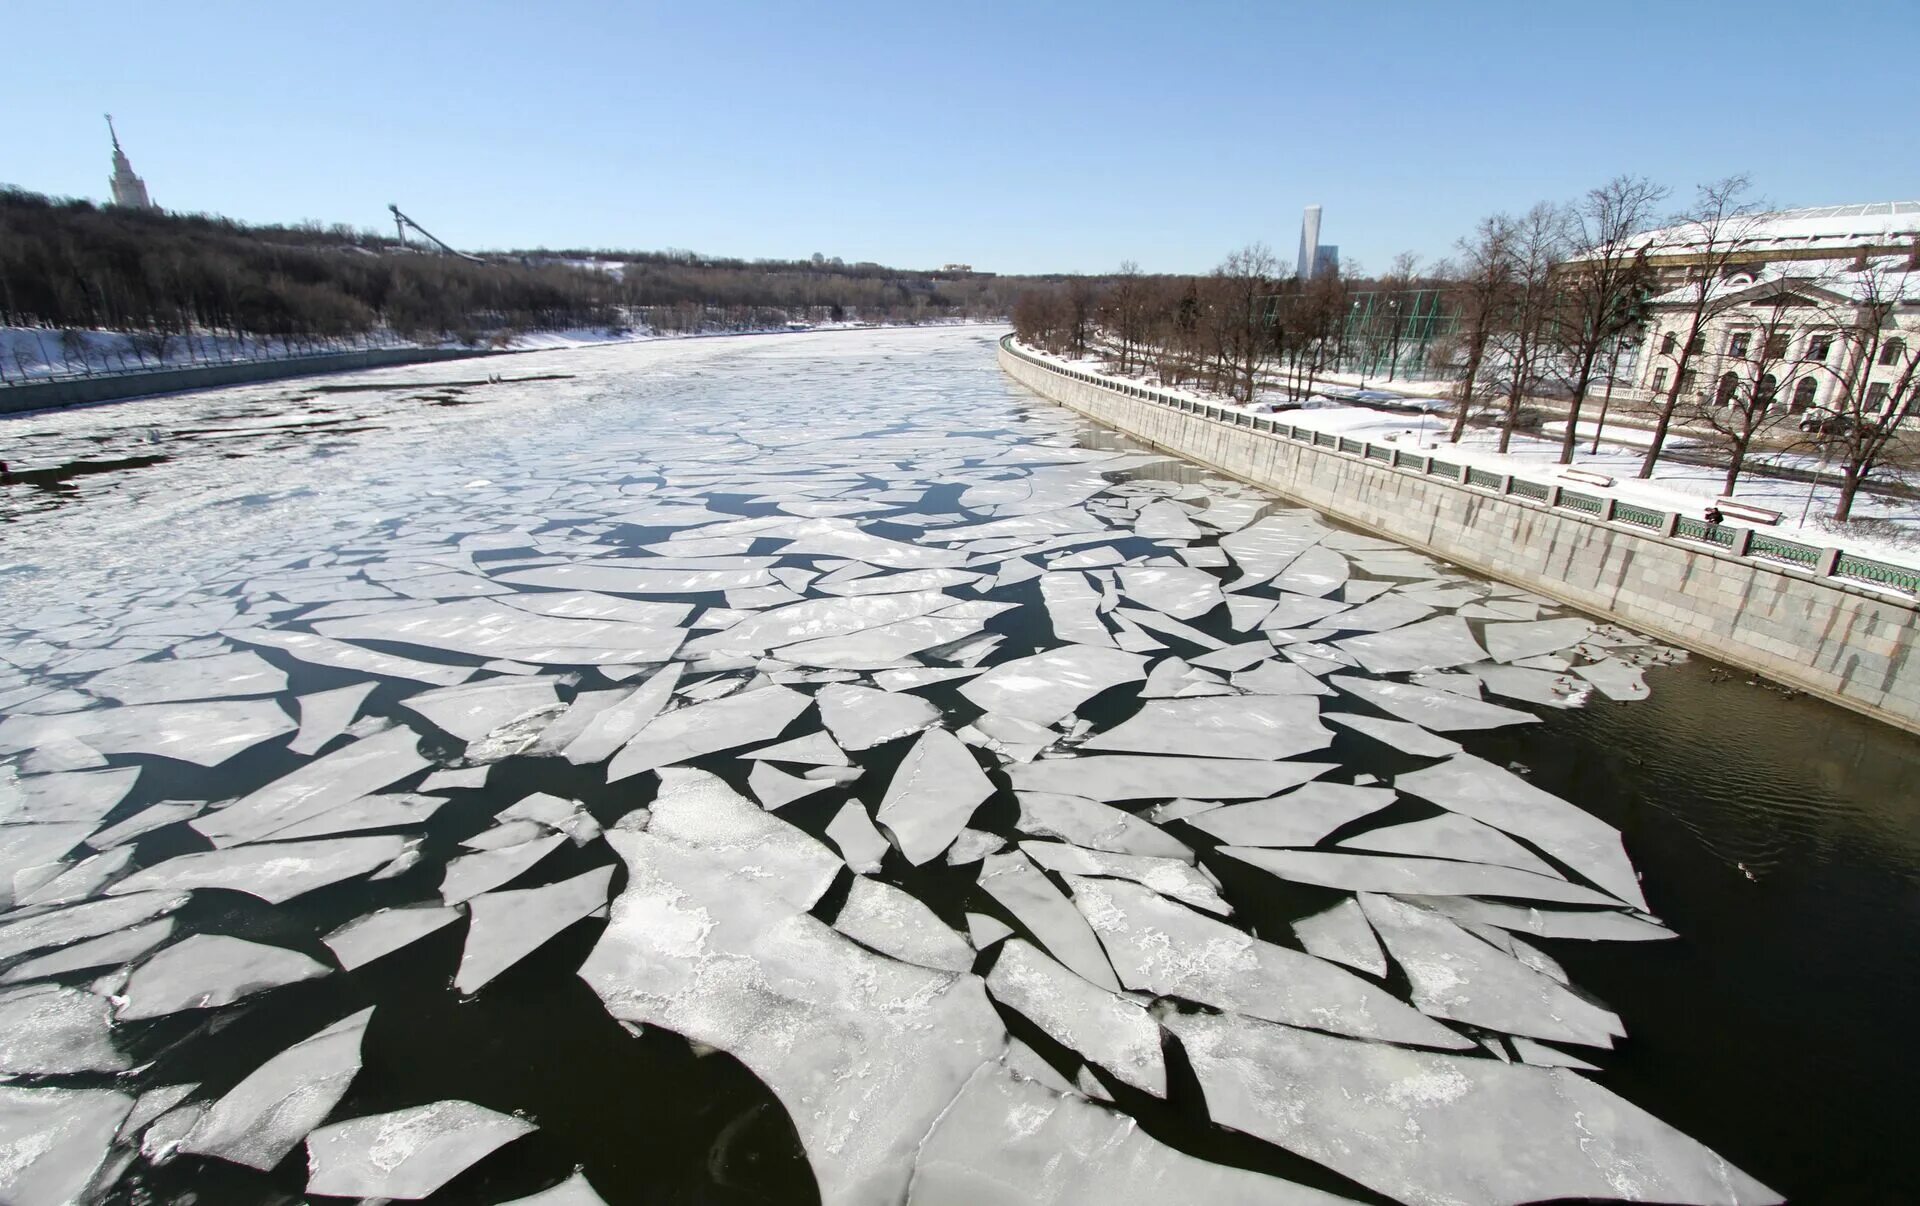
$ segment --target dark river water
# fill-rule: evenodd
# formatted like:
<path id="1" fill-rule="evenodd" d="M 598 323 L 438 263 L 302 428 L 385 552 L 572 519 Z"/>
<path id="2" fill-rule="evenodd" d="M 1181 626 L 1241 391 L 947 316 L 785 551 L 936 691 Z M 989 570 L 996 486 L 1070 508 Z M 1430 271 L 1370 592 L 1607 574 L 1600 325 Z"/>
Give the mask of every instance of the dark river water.
<path id="1" fill-rule="evenodd" d="M 365 965 L 343 969 L 321 938 L 382 908 L 438 905 L 444 867 L 498 831 L 497 813 L 536 792 L 579 803 L 597 828 L 629 827 L 661 789 L 653 772 L 607 782 L 608 764 L 525 750 L 495 758 L 401 704 L 428 684 L 248 640 L 256 631 L 317 632 L 369 602 L 394 617 L 475 597 L 556 566 L 617 559 L 628 568 L 732 519 L 831 519 L 826 528 L 729 529 L 686 559 L 720 570 L 744 558 L 797 572 L 779 583 L 676 595 L 586 589 L 650 604 L 688 603 L 694 639 L 821 592 L 816 576 L 896 554 L 845 544 L 847 530 L 927 549 L 941 526 L 1049 514 L 1053 529 L 970 547 L 969 570 L 1111 548 L 1079 570 L 1096 591 L 1129 565 L 1191 563 L 1230 583 L 1218 526 L 1170 542 L 1130 532 L 1143 502 L 1195 511 L 1262 501 L 1253 490 L 1149 453 L 1032 396 L 998 374 L 987 327 L 685 342 L 531 355 L 497 363 L 534 381 L 489 386 L 440 366 L 206 393 L 0 420 L 0 452 L 20 477 L 0 497 L 0 836 L 37 837 L 46 777 L 138 768 L 133 786 L 96 819 L 103 829 L 164 801 L 223 806 L 314 761 L 288 748 L 302 695 L 369 687 L 325 755 L 399 725 L 418 733 L 422 767 L 365 789 L 444 800 L 427 820 L 378 829 L 418 844 L 393 875 L 349 875 L 276 903 L 244 890 L 203 885 L 173 911 L 173 938 L 218 934 L 299 953 L 322 965 L 317 977 L 73 1035 L 120 1058 L 55 1068 L 37 1047 L 3 1069 L 13 1089 L 53 1094 L 0 1102 L 0 1149 L 56 1185 L 64 1160 L 94 1199 L 127 1203 L 268 1203 L 349 1199 L 312 1190 L 303 1147 L 263 1171 L 208 1155 L 142 1148 L 139 1132 L 43 1156 L 38 1109 L 182 1085 L 180 1127 L 279 1053 L 371 1005 L 358 1071 L 325 1116 L 329 1124 L 445 1101 L 471 1102 L 538 1128 L 450 1169 L 434 1203 L 507 1203 L 581 1175 L 605 1203 L 788 1203 L 884 1200 L 867 1191 L 834 1194 L 790 1102 L 725 1041 L 726 1011 L 714 1009 L 702 1039 L 608 1002 L 582 971 L 614 937 L 604 911 L 565 924 L 475 993 L 454 988 L 471 928 L 464 917 Z M 1580 996 L 1617 1014 L 1625 1035 L 1609 1049 L 1567 1047 L 1598 1069 L 1584 1074 L 1794 1202 L 1910 1202 L 1920 963 L 1920 740 L 1708 661 L 1652 659 L 1643 700 L 1584 693 L 1562 708 L 1486 694 L 1538 722 L 1448 732 L 1467 752 L 1617 828 L 1667 942 L 1534 939 Z M 1059 1029 L 999 1001 L 997 1021 L 1069 1082 L 1080 1075 L 1158 1145 L 1365 1202 L 1416 1196 L 1210 1119 L 1208 1072 L 1168 1038 L 1164 1096 L 1090 1069 Z M 94 677 L 136 665 L 245 651 L 284 675 L 283 687 L 249 698 L 293 718 L 210 766 L 98 727 L 123 702 Z M 558 705 L 647 682 L 660 660 L 575 657 L 534 640 L 479 652 L 368 635 L 340 638 L 358 649 L 494 680 L 548 681 Z M 905 889 L 960 935 L 978 913 L 1029 937 L 1029 920 L 981 892 L 981 862 L 909 861 L 894 849 L 865 877 L 842 865 L 802 913 L 832 924 L 863 877 Z M 1350 889 L 1287 880 L 1221 854 L 1203 830 L 1172 820 L 1163 829 L 1196 849 L 1243 931 L 1289 946 L 1293 923 L 1354 898 Z M 932 641 L 892 665 L 986 669 L 1066 644 L 1038 576 L 947 592 L 1009 608 L 962 618 L 998 641 L 979 656 Z M 878 809 L 920 745 L 900 738 L 859 750 L 842 740 L 860 773 L 767 814 L 820 841 L 849 801 Z M 777 652 L 703 662 L 682 650 L 684 707 L 780 683 L 808 694 L 832 676 Z M 610 897 L 638 895 L 628 848 L 567 840 L 493 891 L 530 889 L 611 867 Z M 1295 757 L 1334 763 L 1328 782 L 1383 783 L 1434 763 L 1339 726 L 1324 747 Z M 742 748 L 821 731 L 811 712 L 769 734 L 716 735 L 683 760 L 751 801 L 764 790 Z M 177 821 L 132 838 L 130 859 L 56 909 L 211 847 L 203 832 Z M 969 742 L 993 789 L 965 824 L 1014 844 L 1032 837 L 1010 782 L 1023 763 Z M 95 851 L 81 845 L 6 862 L 14 903 L 0 925 L 49 915 L 33 891 Z M 1050 738 L 1109 732 L 1141 708 L 1138 681 L 1090 694 Z M 1161 630 L 1148 661 L 1261 637 L 1215 606 L 1185 621 L 1205 642 Z M 145 954 L 30 979 L 121 1004 Z M 1490 587 L 1446 566 L 1393 578 L 1367 548 L 1333 542 L 1353 563 L 1349 580 Z M 957 731 L 982 716 L 958 675 L 908 690 Z M 1438 812 L 1405 795 L 1319 844 Z M 234 724 L 230 717 L 180 713 L 178 753 Z M 1121 531 L 1049 548 L 1078 509 Z M 1482 1061 L 1513 1056 L 1496 1027 L 1459 1024 Z M 487 766 L 483 786 L 423 787 L 430 773 Z M 1335 620 L 1296 625 L 1308 644 L 1351 637 Z M 1406 1000 L 1409 978 L 1398 964 L 1370 981 Z M 1343 695 L 1318 697 L 1324 710 L 1387 715 Z M 1118 800 L 1136 815 L 1167 796 Z M 864 666 L 844 680 L 886 685 Z"/>

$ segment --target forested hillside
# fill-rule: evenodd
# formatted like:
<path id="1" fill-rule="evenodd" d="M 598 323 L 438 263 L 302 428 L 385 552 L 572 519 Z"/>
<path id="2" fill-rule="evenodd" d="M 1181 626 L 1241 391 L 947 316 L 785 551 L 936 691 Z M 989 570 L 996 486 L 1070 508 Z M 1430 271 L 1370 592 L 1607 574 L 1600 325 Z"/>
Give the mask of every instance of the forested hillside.
<path id="1" fill-rule="evenodd" d="M 1014 292 L 1032 278 L 908 271 L 820 258 L 803 261 L 747 261 L 704 257 L 688 252 L 506 252 L 485 254 L 479 263 L 342 225 L 254 226 L 217 217 L 134 211 L 0 187 L 0 326 L 172 333 L 190 330 L 262 337 L 348 337 L 375 332 L 425 339 L 484 340 L 522 331 L 643 326 L 663 331 L 750 329 L 797 321 L 906 321 L 1006 315 Z"/>

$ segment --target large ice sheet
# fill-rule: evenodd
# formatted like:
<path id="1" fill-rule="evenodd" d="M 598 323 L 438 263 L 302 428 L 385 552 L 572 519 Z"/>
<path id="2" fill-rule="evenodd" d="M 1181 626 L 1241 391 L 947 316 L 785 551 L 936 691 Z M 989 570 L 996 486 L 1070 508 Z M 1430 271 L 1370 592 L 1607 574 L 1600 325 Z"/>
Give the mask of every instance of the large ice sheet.
<path id="1" fill-rule="evenodd" d="M 1371 634 L 1334 641 L 1335 646 L 1352 656 L 1369 671 L 1378 674 L 1451 667 L 1484 660 L 1486 655 L 1465 621 L 1456 616 L 1445 615 Z"/>
<path id="2" fill-rule="evenodd" d="M 1310 954 L 1383 977 L 1388 973 L 1385 956 L 1356 899 L 1347 898 L 1321 913 L 1294 921 L 1291 927 L 1301 946 Z"/>
<path id="3" fill-rule="evenodd" d="M 846 749 L 863 750 L 921 730 L 938 721 L 941 712 L 934 705 L 917 696 L 834 683 L 823 686 L 816 697 L 823 721 L 838 743 Z"/>
<path id="4" fill-rule="evenodd" d="M 875 815 L 910 862 L 917 865 L 936 857 L 953 842 L 979 805 L 993 794 L 994 788 L 965 745 L 948 730 L 934 726 L 923 733 L 903 758 Z"/>
<path id="5" fill-rule="evenodd" d="M 1121 988 L 1096 937 L 1080 914 L 1045 875 L 1025 856 L 1014 851 L 986 857 L 978 883 L 980 888 L 998 901 L 1032 933 L 1049 953 L 1090 983 L 1116 993 Z"/>
<path id="6" fill-rule="evenodd" d="M 1494 926 L 1539 937 L 1586 940 L 1633 941 L 1661 940 L 1675 937 L 1674 932 L 1654 922 L 1613 911 L 1591 910 L 1556 910 L 1455 897 L 1416 897 L 1406 897 L 1412 902 L 1444 913 L 1463 923 Z"/>
<path id="7" fill-rule="evenodd" d="M 609 783 L 700 756 L 776 737 L 811 704 L 809 697 L 784 686 L 771 685 L 664 713 L 650 722 L 611 759 L 606 772 Z"/>
<path id="8" fill-rule="evenodd" d="M 1489 653 L 1494 660 L 1508 662 L 1555 652 L 1569 648 L 1585 640 L 1595 627 L 1593 622 L 1583 618 L 1574 617 L 1560 619 L 1514 623 L 1489 623 L 1484 626 L 1483 633 Z"/>
<path id="9" fill-rule="evenodd" d="M 122 1021 L 154 1017 L 189 1009 L 214 1008 L 270 988 L 324 976 L 330 968 L 298 952 L 223 935 L 195 934 L 165 949 L 135 969 L 119 995 L 117 1015 Z"/>
<path id="10" fill-rule="evenodd" d="M 67 1206 L 85 1199 L 87 1189 L 109 1154 L 118 1129 L 135 1102 L 126 1094 L 100 1089 L 36 1088 L 0 1085 L 0 1199 L 12 1206 Z"/>
<path id="11" fill-rule="evenodd" d="M 1074 571 L 1052 571 L 1042 574 L 1039 580 L 1042 598 L 1055 634 L 1061 641 L 1096 646 L 1115 647 L 1114 639 L 1099 617 L 1100 594 L 1090 584 L 1084 574 Z"/>
<path id="12" fill-rule="evenodd" d="M 870 952 L 719 861 L 650 832 L 608 831 L 607 839 L 628 866 L 628 885 L 615 902 L 609 926 L 579 974 L 619 1020 L 661 1026 L 734 1055 L 781 1099 L 811 1160 L 824 1202 L 892 1206 L 903 1198 L 920 1143 L 975 1069 L 999 1055 L 1006 1037 L 977 977 L 932 971 Z"/>
<path id="13" fill-rule="evenodd" d="M 825 829 L 828 838 L 838 847 L 844 860 L 855 872 L 870 874 L 880 871 L 883 857 L 891 846 L 868 815 L 864 806 L 856 799 L 845 803 Z"/>
<path id="14" fill-rule="evenodd" d="M 1461 754 L 1433 766 L 1395 778 L 1395 788 L 1525 839 L 1621 900 L 1643 911 L 1647 906 L 1637 876 L 1623 849 L 1621 835 L 1611 826 L 1571 804 L 1537 788 L 1509 771 L 1471 755 Z"/>
<path id="15" fill-rule="evenodd" d="M 422 938 L 457 920 L 461 914 L 458 908 L 444 906 L 417 906 L 385 909 L 347 923 L 322 938 L 344 970 L 352 970 Z"/>
<path id="16" fill-rule="evenodd" d="M 1001 1003 L 1021 1013 L 1057 1041 L 1131 1085 L 1157 1096 L 1166 1096 L 1166 1071 L 1161 1051 L 1160 1027 L 1143 1007 L 1112 992 L 1092 985 L 1022 939 L 1013 938 L 1003 944 L 986 982 L 990 994 Z"/>
<path id="17" fill-rule="evenodd" d="M 433 663 L 376 651 L 316 634 L 264 628 L 237 628 L 224 631 L 223 635 L 237 642 L 278 649 L 309 663 L 444 686 L 457 684 L 469 678 L 473 672 L 471 668 Z"/>
<path id="18" fill-rule="evenodd" d="M 118 1072 L 131 1067 L 131 1061 L 115 1047 L 111 1034 L 113 1015 L 109 1000 L 94 993 L 55 985 L 37 984 L 0 992 L 0 1072 L 7 1075 Z"/>
<path id="19" fill-rule="evenodd" d="M 361 796 L 377 791 L 431 764 L 418 751 L 418 735 L 405 728 L 393 728 L 352 743 L 312 761 L 223 808 L 196 818 L 190 825 L 220 848 L 260 839 L 289 826 L 324 813 Z"/>
<path id="20" fill-rule="evenodd" d="M 0 721 L 0 753 L 20 753 L 51 742 L 73 739 L 102 754 L 137 754 L 161 756 L 208 767 L 217 766 L 257 744 L 292 731 L 297 727 L 277 704 L 269 700 L 211 701 L 113 706 L 52 715 L 16 714 Z"/>
<path id="21" fill-rule="evenodd" d="M 892 885 L 861 876 L 854 879 L 846 899 L 832 923 L 837 930 L 879 952 L 924 967 L 952 972 L 966 972 L 973 966 L 975 951 L 966 939 L 942 922 L 934 911 L 916 897 Z"/>
<path id="22" fill-rule="evenodd" d="M 927 615 L 959 600 L 938 590 L 922 590 L 896 594 L 806 600 L 767 610 L 714 633 L 701 636 L 687 643 L 685 653 L 692 656 L 722 653 L 748 654 L 869 631 L 903 620 Z"/>
<path id="23" fill-rule="evenodd" d="M 427 691 L 402 700 L 401 706 L 420 715 L 439 728 L 467 742 L 477 741 L 496 729 L 530 712 L 551 707 L 558 701 L 553 685 L 549 681 L 506 678 Z"/>
<path id="24" fill-rule="evenodd" d="M 1472 1048 L 1474 1044 L 1374 985 L 1331 963 L 1257 938 L 1226 923 L 1189 910 L 1133 883 L 1068 875 L 1076 906 L 1096 932 L 1127 990 L 1179 997 L 1251 1016 L 1383 1040 L 1457 1049 Z"/>
<path id="25" fill-rule="evenodd" d="M 557 833 L 498 848 L 483 850 L 453 858 L 445 865 L 440 890 L 443 904 L 450 906 L 459 904 L 508 883 L 530 869 L 566 841 L 565 835 Z"/>
<path id="26" fill-rule="evenodd" d="M 1231 907 L 1220 897 L 1217 886 L 1204 871 L 1181 859 L 1091 850 L 1060 842 L 1022 841 L 1019 848 L 1038 865 L 1056 872 L 1130 880 L 1199 909 L 1222 916 L 1231 913 Z"/>
<path id="27" fill-rule="evenodd" d="M 1277 1143 L 1392 1198 L 1421 1206 L 1595 1198 L 1739 1206 L 1783 1200 L 1710 1151 L 1637 1107 L 1566 1069 L 1547 1069 L 1342 1039 L 1233 1015 L 1179 1014 L 1164 1020 L 1189 1054 L 1214 1121 Z"/>
<path id="28" fill-rule="evenodd" d="M 1124 722 L 1084 742 L 1083 748 L 1233 759 L 1266 758 L 1281 759 L 1323 748 L 1332 741 L 1332 733 L 1318 722 L 1318 701 L 1311 696 L 1248 696 L 1192 699 L 1150 700 Z"/>
<path id="29" fill-rule="evenodd" d="M 473 993 L 566 928 L 606 905 L 613 866 L 604 866 L 556 883 L 525 890 L 492 892 L 474 896 L 467 903 L 472 918 L 454 984 L 459 993 Z"/>
<path id="30" fill-rule="evenodd" d="M 1362 678 L 1348 674 L 1333 674 L 1327 682 L 1371 703 L 1401 720 L 1444 732 L 1495 728 L 1515 724 L 1536 723 L 1538 718 L 1528 713 L 1463 697 L 1452 692 L 1393 682 Z"/>
<path id="31" fill-rule="evenodd" d="M 249 650 L 197 658 L 137 662 L 93 675 L 85 685 L 89 692 L 127 705 L 206 699 L 227 699 L 276 694 L 286 689 L 286 674 Z"/>
<path id="32" fill-rule="evenodd" d="M 14 777 L 11 767 L 0 767 L 0 823 L 96 822 L 108 815 L 133 787 L 141 771 L 136 768 L 31 775 L 23 779 Z"/>
<path id="33" fill-rule="evenodd" d="M 1008 768 L 1015 790 L 1077 795 L 1101 801 L 1186 797 L 1206 799 L 1240 799 L 1268 796 L 1308 780 L 1332 768 L 1332 764 L 1216 758 L 1112 755 L 1042 759 Z"/>
<path id="34" fill-rule="evenodd" d="M 1092 645 L 1068 645 L 996 665 L 959 689 L 961 694 L 988 712 L 1010 716 L 1041 725 L 1052 725 L 1081 706 L 1086 700 L 1114 686 L 1144 679 L 1146 659 L 1136 654 Z"/>
<path id="35" fill-rule="evenodd" d="M 1322 719 L 1363 734 L 1402 753 L 1423 757 L 1444 757 L 1462 751 L 1459 743 L 1433 734 L 1410 722 L 1346 713 L 1327 712 L 1322 714 Z"/>
<path id="36" fill-rule="evenodd" d="M 645 560 L 611 565 L 587 561 L 526 569 L 501 575 L 498 580 L 516 585 L 554 588 L 561 590 L 610 594 L 675 597 L 684 595 L 751 588 L 775 584 L 777 580 L 764 568 L 645 568 Z"/>
<path id="37" fill-rule="evenodd" d="M 1235 585 L 1236 589 L 1273 578 L 1295 557 L 1326 535 L 1328 530 L 1316 521 L 1295 515 L 1272 515 L 1221 538 L 1219 543 L 1233 558 L 1244 575 Z M 1211 509 L 1201 512 L 1199 518 L 1206 519 Z"/>
<path id="38" fill-rule="evenodd" d="M 1082 797 L 1052 793 L 1022 791 L 1017 793 L 1020 810 L 1018 824 L 1021 831 L 1038 836 L 1055 837 L 1079 846 L 1118 853 L 1175 859 L 1190 863 L 1195 859 L 1192 849 L 1151 822 L 1110 805 Z"/>
<path id="39" fill-rule="evenodd" d="M 1358 898 L 1369 922 L 1408 977 L 1414 1004 L 1427 1014 L 1509 1034 L 1605 1047 L 1625 1031 L 1616 1015 L 1577 996 L 1558 983 L 1476 937 L 1443 916 L 1388 897 L 1363 893 Z"/>
<path id="40" fill-rule="evenodd" d="M 449 1100 L 331 1124 L 315 1130 L 307 1137 L 310 1195 L 415 1199 L 426 1197 L 496 1149 L 537 1129 L 533 1123 L 467 1102 Z"/>
<path id="41" fill-rule="evenodd" d="M 1365 851 L 1429 856 L 1459 861 L 1492 863 L 1551 876 L 1559 873 L 1519 843 L 1494 828 L 1455 813 L 1445 813 L 1439 816 L 1368 831 L 1340 841 L 1339 846 Z"/>
<path id="42" fill-rule="evenodd" d="M 290 752 L 309 756 L 315 754 L 329 742 L 347 730 L 376 683 L 370 682 L 300 696 L 296 698 L 299 714 L 299 731 L 288 747 Z"/>
<path id="43" fill-rule="evenodd" d="M 1354 891 L 1367 891 L 1406 895 L 1477 895 L 1601 905 L 1615 903 L 1600 892 L 1562 880 L 1499 866 L 1426 858 L 1224 846 L 1219 851 L 1292 881 Z"/>
<path id="44" fill-rule="evenodd" d="M 106 889 L 111 896 L 149 891 L 218 888 L 250 894 L 275 905 L 329 884 L 367 874 L 400 855 L 407 842 L 397 835 L 372 835 L 270 843 L 181 855 L 134 873 Z"/>
<path id="45" fill-rule="evenodd" d="M 1160 1143 L 1124 1116 L 1013 1073 L 1000 1063 L 986 1063 L 975 1073 L 921 1145 L 907 1199 L 914 1206 L 1116 1206 L 1123 1203 L 1205 1204 L 1209 1206 L 1332 1206 L 1346 1200 L 1254 1172 L 1201 1160 Z"/>
<path id="46" fill-rule="evenodd" d="M 1225 601 L 1218 579 L 1206 571 L 1182 566 L 1137 566 L 1120 568 L 1117 572 L 1120 592 L 1130 599 L 1144 606 L 1182 620 L 1196 619 Z"/>
<path id="47" fill-rule="evenodd" d="M 651 808 L 650 832 L 724 862 L 740 875 L 753 878 L 796 909 L 812 908 L 839 874 L 842 860 L 812 835 L 773 816 L 731 789 L 722 779 L 704 771 L 676 768 L 661 771 L 661 788 Z"/>
<path id="48" fill-rule="evenodd" d="M 1344 825 L 1392 804 L 1396 796 L 1393 790 L 1314 781 L 1272 799 L 1232 805 L 1189 818 L 1188 823 L 1230 844 L 1245 846 L 1311 846 Z"/>
<path id="49" fill-rule="evenodd" d="M 64 945 L 109 934 L 171 912 L 187 902 L 188 894 L 178 891 L 154 891 L 96 900 L 17 916 L 0 923 L 0 959 L 9 959 L 35 950 Z"/>
<path id="50" fill-rule="evenodd" d="M 265 1172 L 277 1166 L 338 1105 L 361 1067 L 361 1045 L 374 1008 L 367 1007 L 343 1018 L 267 1060 L 211 1105 L 181 1142 L 178 1150 L 220 1158 Z"/>
<path id="51" fill-rule="evenodd" d="M 683 663 L 673 662 L 653 673 L 644 683 L 616 702 L 595 714 L 578 735 L 561 749 L 562 756 L 575 765 L 586 765 L 604 760 L 629 741 L 657 716 L 670 698 L 684 669 Z"/>

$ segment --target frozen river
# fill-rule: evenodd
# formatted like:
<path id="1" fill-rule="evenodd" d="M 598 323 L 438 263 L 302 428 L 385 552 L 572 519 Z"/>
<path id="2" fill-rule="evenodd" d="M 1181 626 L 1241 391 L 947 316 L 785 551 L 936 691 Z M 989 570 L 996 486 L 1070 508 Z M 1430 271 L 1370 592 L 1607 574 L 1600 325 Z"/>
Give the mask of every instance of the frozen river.
<path id="1" fill-rule="evenodd" d="M 392 1198 L 467 1203 L 1211 1203 L 1898 1200 L 1908 1181 L 1920 880 L 1920 744 L 1137 447 L 1029 396 L 998 373 L 987 327 L 638 344 L 254 387 L 0 421 L 0 453 L 19 475 L 0 500 L 0 1202 L 268 1203 Z"/>

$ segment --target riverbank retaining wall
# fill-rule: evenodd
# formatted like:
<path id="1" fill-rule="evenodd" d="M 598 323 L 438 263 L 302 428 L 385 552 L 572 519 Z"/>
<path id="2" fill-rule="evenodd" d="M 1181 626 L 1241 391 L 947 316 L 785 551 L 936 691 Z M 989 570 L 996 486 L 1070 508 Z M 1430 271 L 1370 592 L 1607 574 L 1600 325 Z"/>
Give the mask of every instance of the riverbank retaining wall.
<path id="1" fill-rule="evenodd" d="M 1538 502 L 1371 458 L 1367 453 L 1324 447 L 1158 400 L 1152 390 L 1050 367 L 1003 342 L 997 355 L 1004 372 L 1034 392 L 1146 443 L 1270 489 L 1363 529 L 1915 732 L 1920 734 L 1920 665 L 1913 655 L 1920 624 L 1920 600 L 1652 531 Z M 1745 549 L 1751 536 L 1742 529 L 1732 542 Z"/>
<path id="2" fill-rule="evenodd" d="M 121 400 L 138 397 L 323 374 L 500 354 L 484 349 L 417 348 L 389 348 L 284 359 L 195 366 L 144 372 L 108 374 L 0 387 L 0 414 Z"/>

